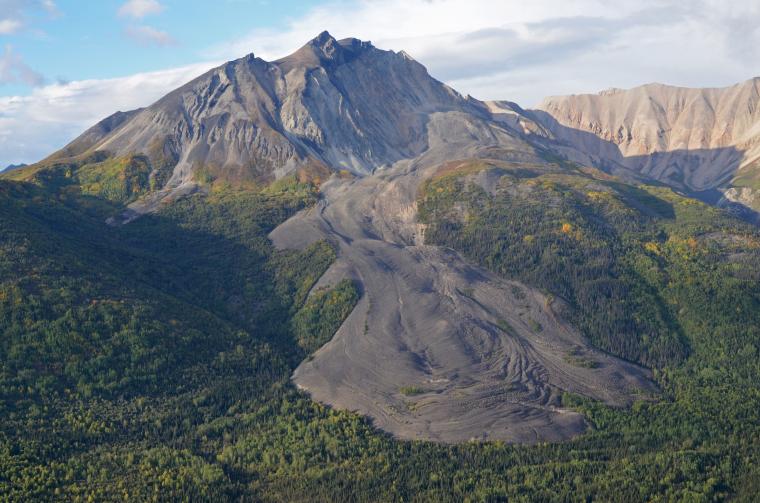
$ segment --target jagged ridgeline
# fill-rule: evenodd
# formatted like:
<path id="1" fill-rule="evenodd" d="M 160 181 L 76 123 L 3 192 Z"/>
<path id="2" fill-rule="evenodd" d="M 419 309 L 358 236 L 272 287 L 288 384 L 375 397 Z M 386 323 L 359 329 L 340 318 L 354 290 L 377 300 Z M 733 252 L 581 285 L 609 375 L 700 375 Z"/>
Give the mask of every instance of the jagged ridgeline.
<path id="1" fill-rule="evenodd" d="M 507 102 L 482 103 L 449 89 L 403 52 L 384 51 L 356 39 L 337 40 L 324 32 L 292 55 L 272 63 L 250 56 L 217 67 L 144 109 L 114 114 L 41 163 L 16 168 L 0 176 L 0 499 L 11 501 L 619 501 L 753 501 L 760 487 L 760 233 L 757 228 L 662 184 L 640 169 L 576 157 L 580 150 L 540 115 Z M 682 180 L 700 180 L 702 164 Z"/>
<path id="2" fill-rule="evenodd" d="M 252 54 L 214 69 L 174 91 L 147 108 L 111 115 L 42 163 L 48 165 L 60 163 L 89 164 L 109 158 L 113 162 L 128 163 L 137 157 L 145 164 L 145 175 L 141 180 L 141 188 L 153 190 L 219 178 L 231 181 L 269 180 L 300 171 L 324 175 L 327 169 L 344 169 L 365 175 L 378 167 L 421 154 L 427 147 L 424 136 L 425 112 L 474 109 L 461 96 L 429 76 L 424 67 L 405 54 L 377 49 L 369 43 L 354 39 L 336 40 L 325 32 L 288 57 L 272 62 L 263 61 Z"/>

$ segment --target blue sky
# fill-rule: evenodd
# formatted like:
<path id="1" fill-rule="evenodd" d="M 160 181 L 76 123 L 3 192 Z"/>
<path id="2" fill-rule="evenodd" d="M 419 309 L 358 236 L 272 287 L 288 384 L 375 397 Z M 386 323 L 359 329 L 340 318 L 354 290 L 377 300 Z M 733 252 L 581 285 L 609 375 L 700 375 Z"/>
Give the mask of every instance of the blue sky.
<path id="1" fill-rule="evenodd" d="M 612 87 L 628 88 L 653 81 L 692 87 L 722 87 L 760 75 L 760 2 L 753 0 L 639 0 L 635 2 L 611 2 L 607 0 L 277 0 L 98 0 L 0 0 L 0 169 L 9 163 L 34 162 L 57 150 L 94 123 L 113 112 L 145 106 L 209 68 L 251 52 L 269 60 L 286 55 L 326 29 L 337 37 L 355 36 L 385 49 L 405 50 L 428 68 L 430 73 L 461 92 L 483 99 L 507 99 L 530 108 L 547 95 L 592 92 Z"/>
<path id="2" fill-rule="evenodd" d="M 5 13 L 12 19 L 17 19 L 24 24 L 10 33 L 0 34 L 3 47 L 9 45 L 28 67 L 43 77 L 45 82 L 115 77 L 191 64 L 208 58 L 207 50 L 217 44 L 243 36 L 257 28 L 279 29 L 286 26 L 287 20 L 302 13 L 317 4 L 317 0 L 220 0 L 213 2 L 197 0 L 126 1 L 110 0 L 87 1 L 61 0 L 46 5 L 43 1 L 0 1 L 0 21 L 4 18 L 3 8 L 6 3 L 10 6 Z M 33 88 L 19 78 L 18 82 L 6 82 L 0 89 L 0 95 L 28 94 Z M 18 11 L 12 7 L 19 4 Z"/>

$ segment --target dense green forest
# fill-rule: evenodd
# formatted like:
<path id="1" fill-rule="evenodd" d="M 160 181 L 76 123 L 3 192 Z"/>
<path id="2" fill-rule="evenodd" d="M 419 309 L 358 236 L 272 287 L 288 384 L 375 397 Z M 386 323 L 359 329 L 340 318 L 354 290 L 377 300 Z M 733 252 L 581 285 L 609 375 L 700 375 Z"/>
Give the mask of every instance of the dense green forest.
<path id="1" fill-rule="evenodd" d="M 319 242 L 302 251 L 277 252 L 265 237 L 272 228 L 319 197 L 315 186 L 289 179 L 268 187 L 216 185 L 123 227 L 109 227 L 103 220 L 150 184 L 138 159 L 109 164 L 105 178 L 75 166 L 57 166 L 26 179 L 0 181 L 0 501 L 593 501 L 754 501 L 760 487 L 760 233 L 716 210 L 662 188 L 625 185 L 594 172 L 479 163 L 443 173 L 420 188 L 419 206 L 428 242 L 448 246 L 497 273 L 530 283 L 568 301 L 568 315 L 595 344 L 610 352 L 652 367 L 663 394 L 657 402 L 638 401 L 630 410 L 617 410 L 574 396 L 565 396 L 567 404 L 584 412 L 593 428 L 569 443 L 523 446 L 475 442 L 457 445 L 397 441 L 376 430 L 363 418 L 315 404 L 288 382 L 293 368 L 329 339 L 360 297 L 357 286 L 348 281 L 310 294 L 316 281 L 336 257 L 329 243 Z M 476 182 L 484 170 L 499 181 L 484 188 Z"/>

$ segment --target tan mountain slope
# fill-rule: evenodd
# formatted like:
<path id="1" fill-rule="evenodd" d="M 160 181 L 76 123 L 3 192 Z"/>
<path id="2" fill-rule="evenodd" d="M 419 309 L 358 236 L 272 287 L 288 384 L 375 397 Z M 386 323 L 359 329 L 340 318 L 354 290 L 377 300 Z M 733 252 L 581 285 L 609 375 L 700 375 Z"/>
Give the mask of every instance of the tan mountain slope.
<path id="1" fill-rule="evenodd" d="M 589 160 L 612 171 L 623 169 L 692 192 L 708 191 L 714 189 L 738 195 L 744 186 L 751 191 L 760 188 L 760 79 L 756 78 L 730 87 L 697 89 L 651 84 L 628 90 L 613 89 L 594 94 L 548 97 L 531 114 L 556 140 L 587 156 Z"/>

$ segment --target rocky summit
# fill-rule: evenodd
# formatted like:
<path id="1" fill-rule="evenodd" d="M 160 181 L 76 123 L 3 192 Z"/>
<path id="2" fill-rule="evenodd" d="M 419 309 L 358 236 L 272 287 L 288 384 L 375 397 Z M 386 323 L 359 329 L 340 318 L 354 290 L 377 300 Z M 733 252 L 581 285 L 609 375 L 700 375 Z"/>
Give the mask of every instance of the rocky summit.
<path id="1" fill-rule="evenodd" d="M 95 151 L 103 151 L 115 156 L 142 154 L 147 156 L 156 169 L 171 163 L 171 174 L 165 183 L 170 188 L 193 182 L 195 170 L 202 167 L 214 175 L 234 180 L 279 178 L 300 169 L 344 169 L 361 175 L 403 159 L 414 157 L 426 150 L 424 130 L 430 116 L 443 112 L 478 113 L 478 106 L 429 76 L 425 68 L 406 54 L 377 49 L 370 43 L 351 38 L 338 41 L 325 31 L 290 56 L 271 62 L 249 55 L 211 70 L 144 109 L 113 115 L 86 132 L 56 155 L 58 159 Z"/>

